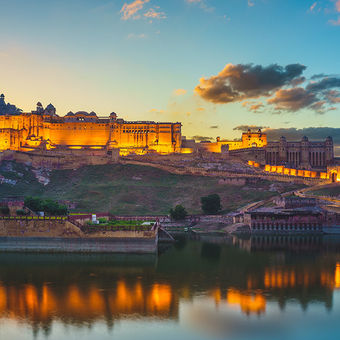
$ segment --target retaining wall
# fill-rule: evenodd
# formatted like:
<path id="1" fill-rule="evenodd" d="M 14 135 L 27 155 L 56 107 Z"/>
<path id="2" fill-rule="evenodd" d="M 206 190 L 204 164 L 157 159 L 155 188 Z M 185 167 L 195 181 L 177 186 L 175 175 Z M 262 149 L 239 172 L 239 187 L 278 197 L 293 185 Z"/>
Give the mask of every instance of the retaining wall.
<path id="1" fill-rule="evenodd" d="M 125 237 L 107 238 L 74 238 L 70 239 L 64 238 L 30 237 L 0 237 L 0 252 L 36 252 L 41 253 L 45 252 L 52 253 L 120 253 L 139 254 L 156 253 L 158 246 L 158 239 L 156 234 L 156 237 L 148 238 Z"/>

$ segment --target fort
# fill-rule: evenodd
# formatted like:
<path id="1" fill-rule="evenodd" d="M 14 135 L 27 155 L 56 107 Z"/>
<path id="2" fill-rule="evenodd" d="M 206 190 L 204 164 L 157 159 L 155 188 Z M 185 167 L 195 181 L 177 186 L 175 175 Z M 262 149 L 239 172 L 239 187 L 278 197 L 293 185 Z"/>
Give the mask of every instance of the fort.
<path id="1" fill-rule="evenodd" d="M 145 156 L 144 162 L 149 157 L 174 156 L 167 164 L 171 166 L 183 160 L 209 158 L 222 161 L 227 159 L 231 162 L 236 159 L 255 168 L 281 175 L 329 180 L 334 182 L 340 180 L 339 161 L 334 158 L 334 147 L 332 137 L 328 137 L 323 141 L 309 141 L 307 137 L 303 137 L 300 141 L 287 141 L 285 137 L 281 137 L 279 141 L 267 141 L 267 135 L 260 130 L 254 132 L 250 130 L 243 133 L 240 140 L 227 140 L 217 137 L 215 142 L 197 142 L 182 136 L 182 124 L 178 122 L 126 121 L 113 112 L 107 117 L 98 117 L 95 112 L 80 111 L 75 113 L 69 112 L 63 117 L 57 115 L 55 107 L 51 104 L 44 108 L 39 101 L 35 111 L 23 112 L 13 105 L 5 103 L 5 97 L 2 93 L 0 97 L 0 161 L 9 155 L 3 152 L 12 151 L 11 157 L 20 162 L 29 162 L 36 167 L 61 168 L 75 168 L 83 165 L 100 164 L 118 161 L 120 157 L 133 156 Z M 193 165 L 185 165 L 189 169 Z"/>

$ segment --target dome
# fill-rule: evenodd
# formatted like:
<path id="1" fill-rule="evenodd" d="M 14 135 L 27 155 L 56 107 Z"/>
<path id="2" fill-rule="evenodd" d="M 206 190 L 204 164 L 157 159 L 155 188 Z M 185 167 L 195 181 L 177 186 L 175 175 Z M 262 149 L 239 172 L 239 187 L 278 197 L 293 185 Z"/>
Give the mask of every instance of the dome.
<path id="1" fill-rule="evenodd" d="M 67 113 L 66 116 L 74 116 L 74 113 L 71 111 Z"/>
<path id="2" fill-rule="evenodd" d="M 74 114 L 76 115 L 86 115 L 84 116 L 90 115 L 85 111 L 79 111 Z"/>
<path id="3" fill-rule="evenodd" d="M 50 103 L 46 108 L 47 110 L 54 109 L 56 108 Z"/>

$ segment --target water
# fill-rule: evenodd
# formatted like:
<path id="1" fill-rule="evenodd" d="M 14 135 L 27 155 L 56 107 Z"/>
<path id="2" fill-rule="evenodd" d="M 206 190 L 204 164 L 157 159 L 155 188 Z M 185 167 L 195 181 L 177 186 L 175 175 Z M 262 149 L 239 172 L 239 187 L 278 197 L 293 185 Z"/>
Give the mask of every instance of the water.
<path id="1" fill-rule="evenodd" d="M 105 256 L 0 254 L 0 339 L 12 340 L 41 339 L 75 339 L 79 340 L 110 339 L 168 340 L 243 339 L 300 339 L 336 339 L 340 333 L 340 240 L 336 238 L 268 238 L 257 237 L 249 240 L 226 239 L 215 237 L 197 241 L 182 240 L 159 256 Z"/>

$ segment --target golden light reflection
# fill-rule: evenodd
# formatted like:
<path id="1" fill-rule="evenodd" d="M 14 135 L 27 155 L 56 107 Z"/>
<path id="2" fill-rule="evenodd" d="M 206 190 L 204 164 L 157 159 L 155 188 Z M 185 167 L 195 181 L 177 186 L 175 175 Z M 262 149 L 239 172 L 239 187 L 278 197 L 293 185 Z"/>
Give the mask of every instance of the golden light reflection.
<path id="1" fill-rule="evenodd" d="M 229 289 L 227 293 L 227 300 L 228 304 L 233 305 L 239 305 L 243 313 L 250 314 L 261 314 L 265 312 L 266 306 L 266 298 L 260 293 L 254 293 L 254 294 L 233 289 Z"/>
<path id="2" fill-rule="evenodd" d="M 0 316 L 6 316 L 15 319 L 25 319 L 34 322 L 49 322 L 54 318 L 60 318 L 66 320 L 81 322 L 88 322 L 95 319 L 104 317 L 109 315 L 119 317 L 126 317 L 138 314 L 144 316 L 177 317 L 177 301 L 175 298 L 170 285 L 164 284 L 156 283 L 151 286 L 147 286 L 138 281 L 129 286 L 124 280 L 120 280 L 112 289 L 103 290 L 94 285 L 83 287 L 73 284 L 60 290 L 56 287 L 50 285 L 44 284 L 40 287 L 32 285 L 19 286 L 17 287 L 0 285 Z"/>

